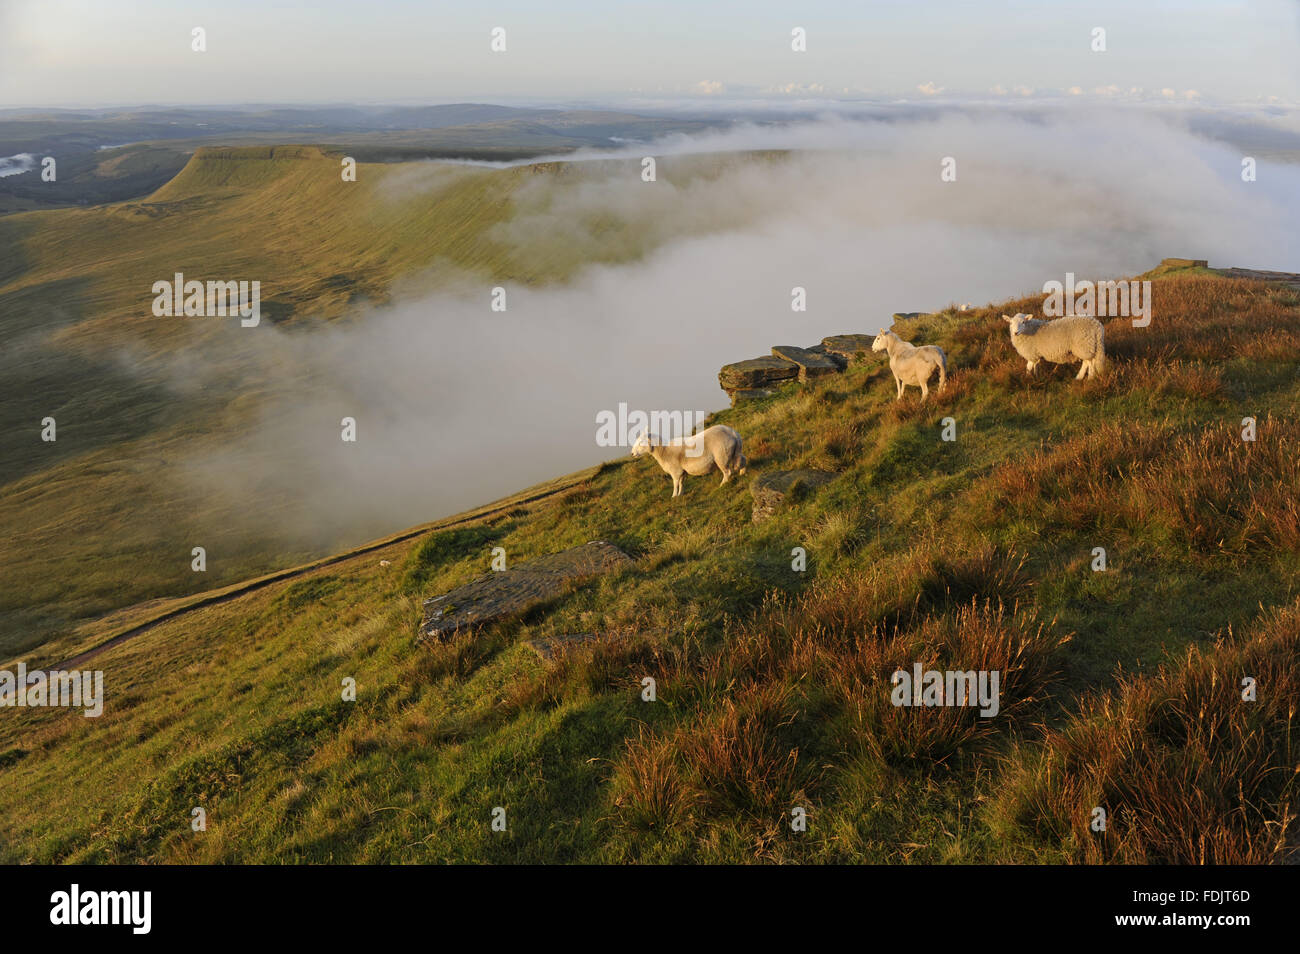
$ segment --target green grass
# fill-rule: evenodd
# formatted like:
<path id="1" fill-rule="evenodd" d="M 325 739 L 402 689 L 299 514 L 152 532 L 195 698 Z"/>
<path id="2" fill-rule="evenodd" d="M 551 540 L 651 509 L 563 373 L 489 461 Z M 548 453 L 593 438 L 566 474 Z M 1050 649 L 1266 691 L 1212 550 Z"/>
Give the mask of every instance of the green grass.
<path id="1" fill-rule="evenodd" d="M 11 862 L 990 862 L 1186 860 L 1200 848 L 1158 834 L 1204 825 L 1214 859 L 1274 860 L 1292 816 L 1295 750 L 1284 705 L 1253 712 L 1230 706 L 1241 665 L 1257 666 L 1276 687 L 1297 677 L 1277 613 L 1300 598 L 1300 525 L 1293 511 L 1300 353 L 1274 344 L 1294 340 L 1300 309 L 1287 293 L 1262 284 L 1180 275 L 1157 279 L 1158 320 L 1145 332 L 1110 321 L 1111 375 L 1080 384 L 1063 368 L 1027 380 L 997 314 L 1034 308 L 1031 299 L 916 321 L 908 335 L 944 345 L 953 371 L 946 394 L 898 402 L 880 360 L 713 416 L 744 434 L 751 472 L 736 486 L 696 477 L 673 502 L 667 478 L 649 461 L 612 463 L 539 498 L 383 546 L 167 620 L 101 655 L 109 703 L 97 721 L 59 710 L 9 710 L 0 724 L 0 860 Z M 40 619 L 69 646 L 85 647 L 148 615 L 149 607 L 93 618 L 135 600 L 192 591 L 151 565 L 153 537 L 132 537 L 132 515 L 159 504 L 109 460 L 125 439 L 160 448 L 192 419 L 178 413 L 7 482 L 4 532 L 27 535 L 7 598 L 80 561 L 87 575 L 5 608 L 11 619 Z M 123 261 L 158 254 L 134 220 L 144 216 L 173 241 L 201 244 L 168 203 L 200 201 L 257 236 L 256 216 L 333 197 L 331 158 L 278 148 L 256 162 L 321 164 L 320 182 L 249 172 L 247 155 L 210 154 L 147 204 L 53 214 L 118 229 Z M 631 566 L 580 585 L 540 609 L 430 649 L 414 641 L 422 600 L 488 571 L 491 547 L 504 546 L 512 564 L 596 539 L 613 542 L 637 558 Z M 414 268 L 413 236 L 440 235 L 471 268 L 506 268 L 487 227 L 508 213 L 509 175 L 459 170 L 447 202 L 403 206 L 373 268 Z M 989 725 L 882 707 L 883 674 L 900 660 L 1000 659 L 1019 684 L 1007 717 Z M 1208 758 L 1196 734 L 1169 732 L 1191 699 L 1235 727 L 1212 757 L 1253 787 L 1194 804 L 1170 797 Z M 745 485 L 758 472 L 797 466 L 835 470 L 834 482 L 756 526 Z M 86 282 L 77 298 L 119 300 L 121 276 L 52 265 L 58 222 L 28 232 L 23 246 L 41 280 L 0 287 L 2 296 L 57 280 Z M 1114 755 L 1089 727 L 1101 718 L 1142 743 L 1130 752 L 1139 787 L 1108 774 Z M 605 632 L 611 639 L 544 665 L 523 641 L 573 632 Z M 344 274 L 357 239 L 340 226 L 310 259 L 320 274 Z M 1100 796 L 1119 811 L 1112 841 L 1088 843 L 1076 822 Z M 508 266 L 562 279 L 567 263 L 515 248 Z M 122 540 L 115 550 L 102 532 L 45 550 L 51 526 L 74 530 L 103 522 Z M 1087 770 L 1076 788 L 1043 767 L 1069 755 Z M 298 276 L 275 294 L 316 301 L 319 276 Z M 1247 449 L 1232 443 L 1245 413 L 1260 420 L 1259 441 Z M 94 340 L 99 316 L 70 317 L 74 340 Z M 268 246 L 212 247 L 202 255 L 269 256 Z M 285 555 L 250 548 L 247 566 L 286 564 Z M 790 831 L 791 807 L 808 809 L 809 831 Z M 77 626 L 48 607 L 61 598 L 76 606 Z M 791 570 L 792 547 L 808 549 L 808 572 Z M 1091 571 L 1092 547 L 1107 548 L 1108 571 Z M 643 677 L 657 679 L 658 702 L 641 701 Z M 944 417 L 957 419 L 957 442 L 939 440 Z M 506 808 L 508 832 L 490 830 L 493 808 Z M 192 808 L 206 809 L 207 831 L 190 830 Z M 356 702 L 341 700 L 345 679 L 356 680 Z"/>

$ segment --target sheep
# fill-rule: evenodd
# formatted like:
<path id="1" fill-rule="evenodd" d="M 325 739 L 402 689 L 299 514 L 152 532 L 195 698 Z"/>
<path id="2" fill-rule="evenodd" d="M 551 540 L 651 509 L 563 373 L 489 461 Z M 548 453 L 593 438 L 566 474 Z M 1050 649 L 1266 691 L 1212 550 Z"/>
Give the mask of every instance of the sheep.
<path id="1" fill-rule="evenodd" d="M 1049 321 L 1034 318 L 1027 314 L 1019 313 L 1014 316 L 1001 315 L 1009 323 L 1012 346 L 1027 362 L 1027 372 L 1032 374 L 1040 360 L 1046 360 L 1054 364 L 1067 363 L 1074 359 L 1083 361 L 1075 380 L 1093 377 L 1102 374 L 1106 368 L 1103 325 L 1094 318 L 1086 316 L 1068 316 Z"/>
<path id="2" fill-rule="evenodd" d="M 745 473 L 748 462 L 742 451 L 742 438 L 734 429 L 725 425 L 714 425 L 693 436 L 675 439 L 665 444 L 647 432 L 641 434 L 632 447 L 631 456 L 638 458 L 649 453 L 673 480 L 673 497 L 681 496 L 685 474 L 697 476 L 709 474 L 716 468 L 722 471 L 722 485 L 734 477 Z"/>
<path id="3" fill-rule="evenodd" d="M 894 376 L 897 391 L 896 400 L 901 400 L 907 385 L 919 386 L 923 401 L 929 396 L 928 380 L 937 367 L 939 374 L 939 391 L 943 391 L 946 386 L 946 355 L 940 347 L 932 345 L 916 346 L 904 341 L 891 331 L 882 328 L 873 342 L 872 351 L 888 351 L 890 369 Z"/>

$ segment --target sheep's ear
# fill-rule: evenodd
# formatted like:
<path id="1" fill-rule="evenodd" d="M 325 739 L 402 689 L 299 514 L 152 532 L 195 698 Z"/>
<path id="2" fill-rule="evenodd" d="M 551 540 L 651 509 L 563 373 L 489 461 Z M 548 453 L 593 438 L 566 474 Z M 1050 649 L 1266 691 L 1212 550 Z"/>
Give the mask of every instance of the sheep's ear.
<path id="1" fill-rule="evenodd" d="M 1013 322 L 1014 319 L 1012 317 L 1002 313 L 1002 319 L 1008 323 Z"/>

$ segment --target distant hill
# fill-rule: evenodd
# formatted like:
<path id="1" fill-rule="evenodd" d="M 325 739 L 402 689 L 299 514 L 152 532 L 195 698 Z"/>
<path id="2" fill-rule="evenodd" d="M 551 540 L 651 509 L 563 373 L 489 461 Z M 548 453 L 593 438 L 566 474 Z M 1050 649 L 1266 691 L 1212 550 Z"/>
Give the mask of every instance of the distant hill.
<path id="1" fill-rule="evenodd" d="M 449 104 L 418 107 L 277 107 L 103 110 L 0 111 L 0 156 L 25 154 L 55 157 L 58 175 L 54 183 L 41 180 L 39 170 L 0 178 L 0 215 L 34 209 L 101 204 L 143 197 L 171 179 L 195 150 L 216 141 L 226 146 L 297 143 L 328 143 L 364 161 L 407 161 L 424 157 L 506 161 L 614 145 L 614 139 L 649 140 L 671 133 L 697 132 L 726 123 L 704 118 L 647 116 L 615 111 L 522 108 L 483 104 Z"/>

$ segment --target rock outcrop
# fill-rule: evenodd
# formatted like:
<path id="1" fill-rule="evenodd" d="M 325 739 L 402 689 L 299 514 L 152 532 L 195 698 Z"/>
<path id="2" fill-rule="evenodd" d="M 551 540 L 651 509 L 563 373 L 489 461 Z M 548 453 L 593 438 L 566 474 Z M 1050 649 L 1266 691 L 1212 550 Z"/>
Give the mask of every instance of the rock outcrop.
<path id="1" fill-rule="evenodd" d="M 807 348 L 789 345 L 779 345 L 772 348 L 772 355 L 755 358 L 726 365 L 719 371 L 719 384 L 731 399 L 732 406 L 745 400 L 770 396 L 782 386 L 796 381 L 804 383 L 819 377 L 837 373 L 844 369 L 850 359 L 850 354 L 833 350 L 825 342 Z M 845 338 L 866 339 L 865 349 L 869 352 L 871 339 L 867 336 L 840 336 Z"/>
<path id="2" fill-rule="evenodd" d="M 737 393 L 741 391 L 774 393 L 774 388 L 798 378 L 800 371 L 799 364 L 777 356 L 765 356 L 725 365 L 720 371 L 718 377 L 721 388 L 732 398 L 733 406 L 737 401 Z M 750 393 L 750 397 L 763 395 Z"/>
<path id="3" fill-rule="evenodd" d="M 875 334 L 845 334 L 826 337 L 821 343 L 807 348 L 789 345 L 777 345 L 772 348 L 772 355 L 755 358 L 726 365 L 719 372 L 719 385 L 729 395 L 733 407 L 742 401 L 771 396 L 781 387 L 792 382 L 806 383 L 811 380 L 843 371 L 848 365 L 865 361 L 870 356 Z M 925 317 L 930 313 L 895 313 L 894 320 L 908 320 Z"/>
<path id="4" fill-rule="evenodd" d="M 839 356 L 828 354 L 825 348 L 820 345 L 809 348 L 784 345 L 772 347 L 773 356 L 795 363 L 799 367 L 798 380 L 802 382 L 825 375 L 836 373 L 844 368 L 846 361 Z"/>
<path id="5" fill-rule="evenodd" d="M 830 336 L 823 339 L 822 346 L 828 354 L 841 357 L 848 363 L 856 363 L 864 360 L 872 354 L 871 349 L 875 334 L 846 334 Z"/>
<path id="6" fill-rule="evenodd" d="M 1284 284 L 1294 289 L 1300 289 L 1300 274 L 1294 273 L 1248 269 L 1234 267 L 1230 268 L 1215 269 L 1217 273 L 1226 277 L 1278 283 Z"/>
<path id="7" fill-rule="evenodd" d="M 605 542 L 596 541 L 533 560 L 516 567 L 488 574 L 439 596 L 423 601 L 424 617 L 417 638 L 423 641 L 441 641 L 462 630 L 485 625 L 517 615 L 562 595 L 573 583 L 616 570 L 631 563 L 631 558 L 616 546 Z"/>

